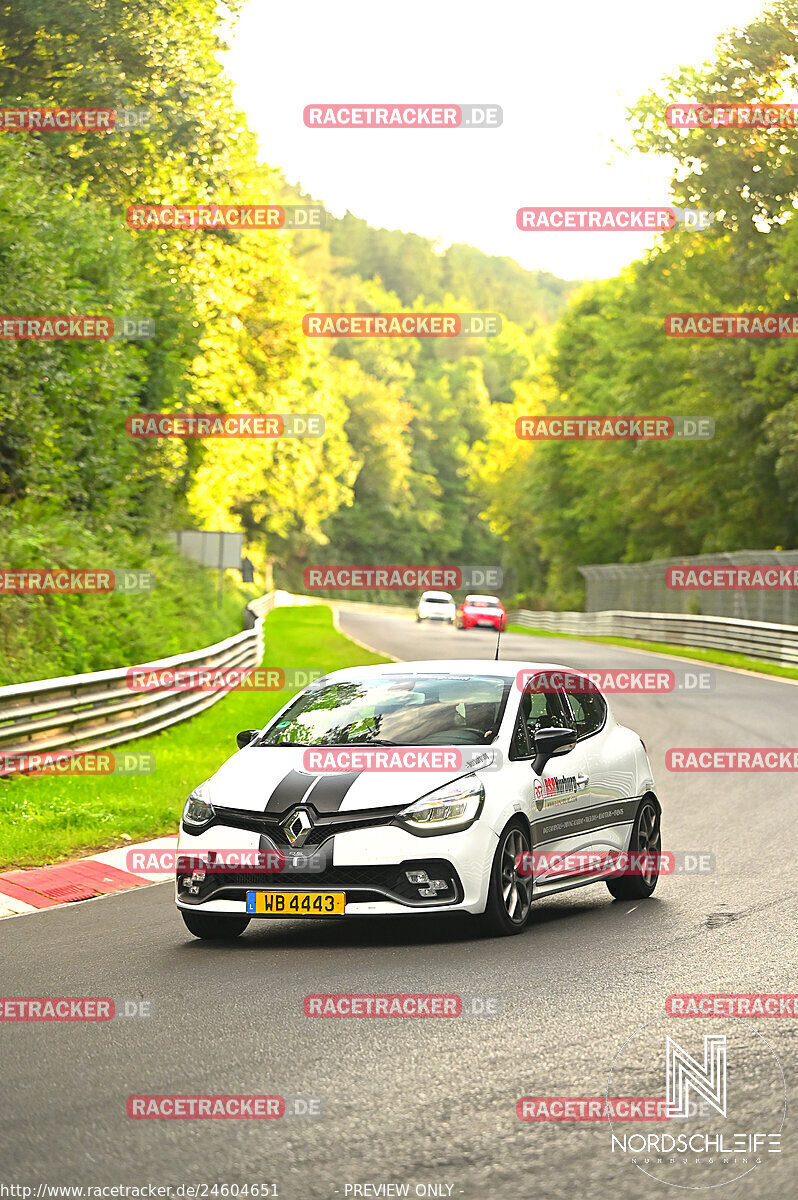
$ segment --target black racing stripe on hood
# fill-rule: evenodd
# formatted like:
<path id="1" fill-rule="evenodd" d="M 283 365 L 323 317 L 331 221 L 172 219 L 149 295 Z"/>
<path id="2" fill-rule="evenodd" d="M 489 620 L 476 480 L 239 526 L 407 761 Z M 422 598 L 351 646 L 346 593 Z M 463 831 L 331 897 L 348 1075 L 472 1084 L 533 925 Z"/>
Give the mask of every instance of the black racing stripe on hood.
<path id="1" fill-rule="evenodd" d="M 361 770 L 337 774 L 325 775 L 318 778 L 308 798 L 308 803 L 312 805 L 319 814 L 337 812 L 351 786 L 362 773 Z"/>
<path id="2" fill-rule="evenodd" d="M 292 769 L 276 786 L 270 796 L 264 811 L 268 813 L 281 813 L 301 802 L 318 777 L 298 772 Z"/>

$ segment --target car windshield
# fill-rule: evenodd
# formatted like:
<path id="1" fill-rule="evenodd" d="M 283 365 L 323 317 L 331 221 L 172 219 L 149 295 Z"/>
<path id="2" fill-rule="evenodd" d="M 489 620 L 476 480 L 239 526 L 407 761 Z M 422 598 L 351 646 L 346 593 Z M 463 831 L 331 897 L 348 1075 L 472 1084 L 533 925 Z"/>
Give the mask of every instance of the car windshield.
<path id="1" fill-rule="evenodd" d="M 500 603 L 496 598 L 490 597 L 472 596 L 467 598 L 466 603 L 476 606 L 483 607 L 501 607 Z"/>
<path id="2" fill-rule="evenodd" d="M 452 603 L 451 598 L 442 597 L 424 597 L 422 602 L 426 603 L 449 604 Z"/>
<path id="3" fill-rule="evenodd" d="M 383 675 L 312 686 L 297 698 L 262 735 L 257 744 L 270 746 L 287 745 L 319 746 L 363 744 L 428 745 L 485 745 L 492 741 L 498 732 L 512 680 L 494 676 L 453 675 L 432 673 L 419 675 Z"/>

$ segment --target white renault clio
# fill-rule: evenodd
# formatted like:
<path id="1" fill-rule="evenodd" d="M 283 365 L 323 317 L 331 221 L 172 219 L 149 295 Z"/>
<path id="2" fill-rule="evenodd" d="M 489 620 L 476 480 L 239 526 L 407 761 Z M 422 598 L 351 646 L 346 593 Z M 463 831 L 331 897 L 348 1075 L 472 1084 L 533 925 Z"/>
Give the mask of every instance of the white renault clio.
<path id="1" fill-rule="evenodd" d="M 239 750 L 187 799 L 180 825 L 175 898 L 189 932 L 203 938 L 236 938 L 253 919 L 465 912 L 479 916 L 493 934 L 513 934 L 525 928 L 533 898 L 603 880 L 617 899 L 645 898 L 653 892 L 658 878 L 661 810 L 644 744 L 636 733 L 616 722 L 603 695 L 573 668 L 509 661 L 444 660 L 349 668 L 320 678 L 290 700 L 263 729 L 238 733 Z M 644 869 L 624 873 L 594 864 L 629 851 L 649 852 Z"/>

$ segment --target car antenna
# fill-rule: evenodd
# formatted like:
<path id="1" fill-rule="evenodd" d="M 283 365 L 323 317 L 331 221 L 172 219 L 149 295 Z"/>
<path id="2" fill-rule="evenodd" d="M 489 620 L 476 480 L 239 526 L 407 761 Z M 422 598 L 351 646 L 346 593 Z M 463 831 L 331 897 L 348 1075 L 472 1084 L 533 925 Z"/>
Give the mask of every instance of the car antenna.
<path id="1" fill-rule="evenodd" d="M 494 662 L 499 660 L 499 654 L 501 634 L 501 629 L 499 629 L 497 635 L 497 639 L 496 650 L 494 658 Z"/>

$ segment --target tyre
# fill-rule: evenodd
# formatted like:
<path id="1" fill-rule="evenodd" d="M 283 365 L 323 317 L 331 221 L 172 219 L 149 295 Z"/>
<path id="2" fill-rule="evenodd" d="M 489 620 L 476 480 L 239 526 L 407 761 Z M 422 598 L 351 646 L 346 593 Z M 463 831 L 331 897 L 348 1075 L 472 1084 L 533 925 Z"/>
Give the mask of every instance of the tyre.
<path id="1" fill-rule="evenodd" d="M 488 897 L 483 919 L 484 930 L 492 936 L 506 936 L 521 933 L 527 924 L 531 906 L 532 892 L 532 875 L 519 876 L 516 869 L 517 855 L 530 850 L 530 840 L 528 830 L 521 819 L 513 819 L 505 828 L 499 839 L 492 865 Z"/>
<path id="2" fill-rule="evenodd" d="M 416 619 L 415 617 L 417 623 L 421 622 L 422 618 L 418 615 L 416 615 Z"/>
<path id="3" fill-rule="evenodd" d="M 187 928 L 192 935 L 198 938 L 211 940 L 230 941 L 240 936 L 245 930 L 250 922 L 249 917 L 212 913 L 193 912 L 181 909 L 181 915 Z"/>
<path id="4" fill-rule="evenodd" d="M 644 800 L 639 807 L 633 827 L 630 843 L 630 852 L 641 851 L 661 851 L 661 839 L 660 815 L 654 801 Z M 659 875 L 658 867 L 649 872 L 630 875 L 621 875 L 605 881 L 612 896 L 616 899 L 623 900 L 644 899 L 650 897 L 655 889 Z"/>

